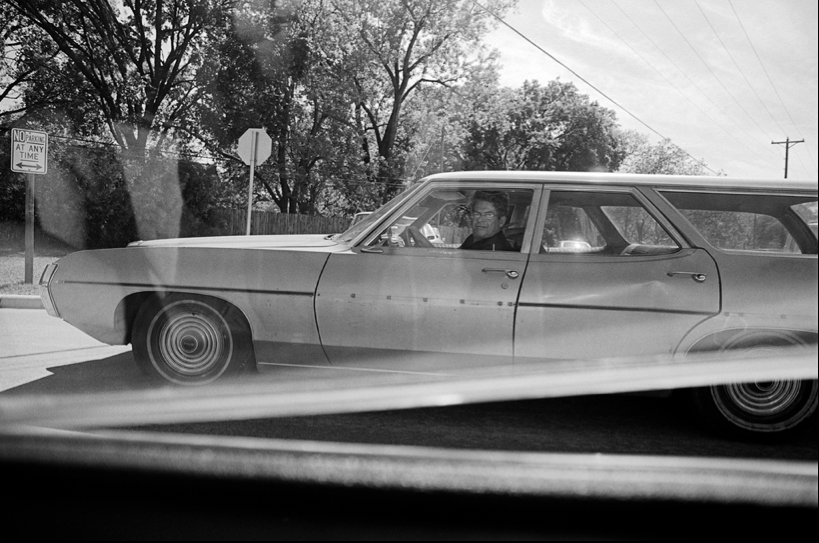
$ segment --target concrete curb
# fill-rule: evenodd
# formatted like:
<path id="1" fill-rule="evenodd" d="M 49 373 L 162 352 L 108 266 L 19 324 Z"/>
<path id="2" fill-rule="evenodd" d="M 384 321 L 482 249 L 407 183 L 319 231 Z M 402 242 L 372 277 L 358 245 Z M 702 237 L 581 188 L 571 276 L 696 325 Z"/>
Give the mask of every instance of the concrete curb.
<path id="1" fill-rule="evenodd" d="M 0 295 L 0 308 L 23 309 L 44 309 L 40 296 L 30 295 Z"/>

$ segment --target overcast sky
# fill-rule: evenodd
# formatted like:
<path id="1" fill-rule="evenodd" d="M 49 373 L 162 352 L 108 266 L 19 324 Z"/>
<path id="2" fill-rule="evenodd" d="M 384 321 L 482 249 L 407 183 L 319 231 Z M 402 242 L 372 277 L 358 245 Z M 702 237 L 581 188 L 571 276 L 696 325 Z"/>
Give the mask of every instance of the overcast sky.
<path id="1" fill-rule="evenodd" d="M 490 37 L 490 43 L 502 52 L 502 84 L 517 88 L 525 79 L 569 81 L 604 106 L 615 110 L 621 126 L 648 134 L 654 142 L 665 136 L 715 171 L 734 177 L 784 177 L 785 145 L 773 145 L 771 141 L 806 140 L 791 147 L 788 178 L 817 180 L 817 0 L 520 0 L 518 9 L 504 18 L 505 22 L 557 59 L 564 67 L 503 24 Z"/>

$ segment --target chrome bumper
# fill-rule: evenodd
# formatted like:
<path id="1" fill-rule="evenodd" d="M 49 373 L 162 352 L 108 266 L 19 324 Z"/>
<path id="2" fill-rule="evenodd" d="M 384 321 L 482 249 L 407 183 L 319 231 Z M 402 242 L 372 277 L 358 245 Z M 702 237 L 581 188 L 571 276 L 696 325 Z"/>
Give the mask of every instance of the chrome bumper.
<path id="1" fill-rule="evenodd" d="M 55 317 L 60 317 L 60 316 L 50 292 L 49 287 L 51 281 L 58 267 L 58 264 L 53 263 L 46 266 L 42 274 L 39 282 L 40 290 L 40 297 L 45 308 L 48 314 Z"/>

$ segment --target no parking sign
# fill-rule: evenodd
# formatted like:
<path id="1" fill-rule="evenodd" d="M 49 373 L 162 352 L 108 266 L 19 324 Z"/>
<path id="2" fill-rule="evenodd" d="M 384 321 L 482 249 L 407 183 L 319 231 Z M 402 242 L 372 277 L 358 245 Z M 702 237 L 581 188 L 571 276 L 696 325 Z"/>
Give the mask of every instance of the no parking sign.
<path id="1" fill-rule="evenodd" d="M 12 158 L 11 165 L 11 170 L 16 172 L 41 175 L 47 173 L 48 167 L 47 159 L 48 151 L 48 134 L 44 132 L 25 129 L 12 128 L 11 149 Z"/>

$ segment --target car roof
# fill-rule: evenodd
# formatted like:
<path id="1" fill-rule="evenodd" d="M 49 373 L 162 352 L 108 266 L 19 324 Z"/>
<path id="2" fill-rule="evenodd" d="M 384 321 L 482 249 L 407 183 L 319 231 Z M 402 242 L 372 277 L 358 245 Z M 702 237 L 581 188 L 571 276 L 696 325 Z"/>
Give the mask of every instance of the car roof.
<path id="1" fill-rule="evenodd" d="M 635 185 L 674 188 L 728 189 L 817 191 L 817 181 L 782 179 L 761 179 L 714 176 L 654 175 L 641 174 L 586 172 L 501 171 L 464 171 L 435 174 L 428 176 L 423 180 L 453 180 L 482 181 L 507 183 L 522 182 L 565 183 L 599 185 Z"/>

